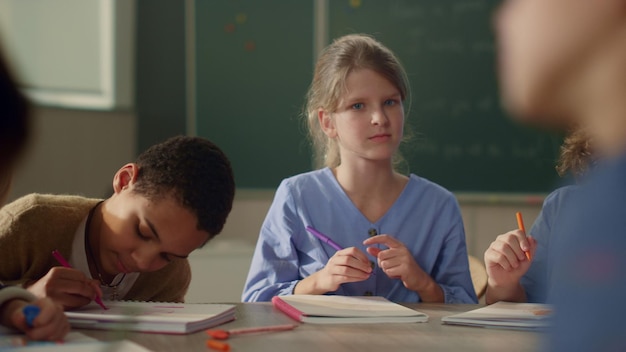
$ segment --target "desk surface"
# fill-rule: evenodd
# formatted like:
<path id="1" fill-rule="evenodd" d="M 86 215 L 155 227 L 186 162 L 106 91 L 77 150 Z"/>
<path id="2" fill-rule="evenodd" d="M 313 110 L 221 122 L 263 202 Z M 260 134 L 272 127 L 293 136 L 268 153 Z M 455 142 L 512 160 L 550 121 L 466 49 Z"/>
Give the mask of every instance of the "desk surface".
<path id="1" fill-rule="evenodd" d="M 541 334 L 536 332 L 442 325 L 441 317 L 477 308 L 477 305 L 431 304 L 407 304 L 406 305 L 429 315 L 429 322 L 408 324 L 374 324 L 336 325 L 302 324 L 292 331 L 266 333 L 234 336 L 228 340 L 232 352 L 243 351 L 268 352 L 293 351 L 301 352 L 316 351 L 334 352 L 347 351 L 361 352 L 374 351 L 492 351 L 505 349 L 510 352 L 538 350 L 541 342 Z M 210 351 L 206 346 L 207 335 L 202 331 L 187 335 L 167 335 L 91 330 L 80 330 L 85 334 L 101 340 L 129 339 L 154 351 Z M 237 303 L 237 320 L 220 326 L 225 329 L 291 323 L 295 322 L 272 307 L 271 303 Z"/>

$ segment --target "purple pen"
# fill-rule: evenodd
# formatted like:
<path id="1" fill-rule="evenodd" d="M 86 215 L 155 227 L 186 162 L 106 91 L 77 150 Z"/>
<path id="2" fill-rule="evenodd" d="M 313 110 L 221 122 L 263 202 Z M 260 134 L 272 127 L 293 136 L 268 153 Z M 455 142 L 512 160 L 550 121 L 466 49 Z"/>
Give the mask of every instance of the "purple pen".
<path id="1" fill-rule="evenodd" d="M 343 249 L 343 248 L 327 236 L 321 233 L 312 227 L 307 225 L 306 230 L 319 239 L 323 242 L 327 243 L 329 245 L 338 251 Z"/>

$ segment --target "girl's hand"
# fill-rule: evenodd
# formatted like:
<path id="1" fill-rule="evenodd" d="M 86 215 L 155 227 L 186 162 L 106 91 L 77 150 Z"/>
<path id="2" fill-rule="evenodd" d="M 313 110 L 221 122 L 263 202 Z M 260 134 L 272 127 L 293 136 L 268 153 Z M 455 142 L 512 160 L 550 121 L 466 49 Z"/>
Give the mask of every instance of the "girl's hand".
<path id="1" fill-rule="evenodd" d="M 89 279 L 85 274 L 78 270 L 72 268 L 58 267 L 53 267 L 46 275 L 27 288 L 32 293 L 38 297 L 48 297 L 61 304 L 64 309 L 69 309 L 83 306 L 91 302 L 96 296 L 101 297 L 102 295 L 98 280 Z"/>
<path id="2" fill-rule="evenodd" d="M 13 300 L 5 305 L 9 319 L 9 324 L 26 334 L 28 338 L 35 340 L 61 341 L 70 330 L 70 326 L 67 318 L 64 313 L 63 307 L 49 298 L 41 298 L 36 301 L 31 303 L 18 299 Z M 33 321 L 32 326 L 28 326 L 26 319 L 23 313 L 23 307 L 30 304 L 38 306 L 40 311 Z"/>
<path id="3" fill-rule="evenodd" d="M 489 285 L 493 287 L 510 287 L 517 286 L 521 278 L 528 270 L 532 261 L 526 257 L 525 251 L 529 251 L 532 259 L 537 247 L 537 243 L 535 239 L 530 236 L 526 236 L 521 230 L 514 230 L 498 236 L 485 252 L 484 257 L 485 265 L 489 279 Z"/>
<path id="4" fill-rule="evenodd" d="M 374 245 L 383 245 L 388 247 L 388 249 L 382 249 L 374 247 L 368 247 L 367 252 L 371 255 L 377 257 L 378 265 L 389 278 L 401 280 L 404 286 L 408 289 L 417 292 L 423 302 L 444 302 L 444 295 L 442 289 L 429 274 L 424 271 L 415 260 L 413 256 L 403 243 L 388 235 L 382 234 L 367 239 L 362 243 L 367 246 Z"/>
<path id="5" fill-rule="evenodd" d="M 370 277 L 372 270 L 371 265 L 365 254 L 354 246 L 337 251 L 329 260 L 324 268 L 299 282 L 294 289 L 294 294 L 322 294 L 337 290 L 341 284 L 351 282 L 356 282 L 365 280 Z"/>
<path id="6" fill-rule="evenodd" d="M 382 249 L 374 247 L 368 247 L 367 252 L 371 255 L 377 257 L 377 261 L 378 265 L 389 278 L 396 279 L 400 279 L 405 287 L 418 292 L 419 282 L 419 278 L 425 273 L 417 263 L 411 253 L 402 242 L 386 234 L 382 234 L 367 239 L 362 243 L 367 246 L 381 244 L 389 248 L 387 249 Z"/>

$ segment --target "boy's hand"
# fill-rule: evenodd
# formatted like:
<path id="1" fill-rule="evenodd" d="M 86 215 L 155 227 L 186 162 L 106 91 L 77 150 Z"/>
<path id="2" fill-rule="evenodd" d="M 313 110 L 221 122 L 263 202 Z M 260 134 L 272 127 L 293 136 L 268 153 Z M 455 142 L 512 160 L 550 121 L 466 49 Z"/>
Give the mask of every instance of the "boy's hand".
<path id="1" fill-rule="evenodd" d="M 58 267 L 53 267 L 46 275 L 27 288 L 32 293 L 38 297 L 48 297 L 61 304 L 64 309 L 69 309 L 83 306 L 91 302 L 96 296 L 101 297 L 102 295 L 98 280 L 89 279 L 85 274 L 78 270 L 72 268 Z"/>

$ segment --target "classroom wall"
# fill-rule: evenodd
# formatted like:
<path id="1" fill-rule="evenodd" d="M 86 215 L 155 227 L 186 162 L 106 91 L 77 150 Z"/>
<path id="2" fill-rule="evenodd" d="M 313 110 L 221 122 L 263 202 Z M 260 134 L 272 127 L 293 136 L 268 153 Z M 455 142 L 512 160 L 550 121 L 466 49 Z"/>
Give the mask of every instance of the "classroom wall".
<path id="1" fill-rule="evenodd" d="M 79 194 L 90 197 L 104 197 L 109 195 L 111 191 L 113 175 L 123 164 L 133 161 L 135 155 L 136 133 L 136 118 L 132 112 L 105 112 L 36 107 L 33 112 L 33 134 L 30 147 L 16 173 L 12 190 L 9 196 L 11 200 L 29 193 Z"/>

